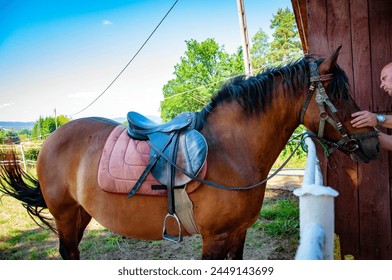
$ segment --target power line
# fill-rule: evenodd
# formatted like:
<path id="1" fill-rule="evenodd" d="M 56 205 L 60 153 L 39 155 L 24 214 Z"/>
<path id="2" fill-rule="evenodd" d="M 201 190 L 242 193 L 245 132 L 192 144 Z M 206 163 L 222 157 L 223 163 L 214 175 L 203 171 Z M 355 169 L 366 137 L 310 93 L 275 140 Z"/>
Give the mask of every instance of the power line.
<path id="1" fill-rule="evenodd" d="M 102 95 L 106 93 L 106 92 L 116 81 L 123 73 L 126 69 L 133 61 L 140 52 L 144 47 L 156 31 L 166 18 L 175 6 L 179 0 L 176 0 L 174 3 L 155 28 L 148 37 L 142 45 L 135 54 L 125 66 L 114 79 L 106 88 L 103 92 L 94 99 L 91 103 L 81 110 L 74 114 L 70 115 L 71 117 L 76 115 L 79 114 L 87 109 L 97 101 Z"/>

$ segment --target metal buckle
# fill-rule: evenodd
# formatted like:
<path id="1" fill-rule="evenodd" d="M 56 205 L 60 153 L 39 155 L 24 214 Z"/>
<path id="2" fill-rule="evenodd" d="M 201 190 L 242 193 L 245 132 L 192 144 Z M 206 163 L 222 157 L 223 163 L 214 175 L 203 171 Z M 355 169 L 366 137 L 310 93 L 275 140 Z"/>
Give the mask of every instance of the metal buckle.
<path id="1" fill-rule="evenodd" d="M 351 153 L 357 150 L 358 148 L 359 150 L 359 144 L 357 139 L 348 138 L 350 139 L 349 140 L 344 146 L 345 147 L 347 147 L 348 152 Z"/>
<path id="2" fill-rule="evenodd" d="M 168 213 L 165 218 L 164 220 L 163 231 L 163 239 L 176 243 L 178 243 L 182 241 L 182 234 L 181 225 L 178 216 L 174 213 L 172 214 Z M 167 220 L 170 218 L 174 218 L 177 223 L 179 232 L 178 236 L 174 236 L 167 233 L 166 230 L 166 226 Z"/>

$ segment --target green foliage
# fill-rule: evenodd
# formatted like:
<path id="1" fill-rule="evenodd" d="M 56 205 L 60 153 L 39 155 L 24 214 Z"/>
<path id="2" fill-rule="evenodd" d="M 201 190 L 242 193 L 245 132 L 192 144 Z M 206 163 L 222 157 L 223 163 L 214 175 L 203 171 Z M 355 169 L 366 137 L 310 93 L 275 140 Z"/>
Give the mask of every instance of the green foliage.
<path id="1" fill-rule="evenodd" d="M 283 9 L 279 8 L 276 14 L 271 21 L 270 29 L 274 29 L 273 36 L 273 40 L 270 45 L 270 51 L 269 55 L 268 62 L 272 64 L 280 63 L 280 64 L 289 62 L 291 60 L 299 58 L 301 56 L 302 52 L 301 44 L 295 19 L 294 15 L 289 8 Z"/>
<path id="2" fill-rule="evenodd" d="M 0 129 L 0 144 L 4 144 L 6 137 L 6 131 L 2 129 Z"/>
<path id="3" fill-rule="evenodd" d="M 306 129 L 303 125 L 301 125 L 297 127 L 293 134 L 294 137 L 293 137 L 290 139 L 285 148 L 282 152 L 282 156 L 289 156 L 297 147 L 301 139 L 299 137 L 295 137 L 296 136 L 298 136 L 303 133 Z M 295 155 L 296 157 L 301 158 L 306 158 L 306 152 L 301 148 L 300 148 L 296 150 Z"/>
<path id="4" fill-rule="evenodd" d="M 21 142 L 24 142 L 28 140 L 31 136 L 31 131 L 27 129 L 23 129 L 19 131 L 18 134 L 20 138 Z"/>
<path id="5" fill-rule="evenodd" d="M 51 133 L 56 130 L 56 123 L 58 128 L 71 120 L 68 117 L 61 115 L 55 119 L 54 117 L 50 117 L 40 118 L 35 124 L 32 130 L 31 137 L 34 138 L 44 138 Z"/>
<path id="6" fill-rule="evenodd" d="M 41 148 L 29 148 L 24 151 L 25 159 L 28 160 L 37 161 L 38 156 L 40 149 Z"/>
<path id="7" fill-rule="evenodd" d="M 298 145 L 300 140 L 300 138 L 295 136 L 298 136 L 307 129 L 302 125 L 301 125 L 296 128 L 296 129 L 293 134 L 293 135 L 289 141 L 281 152 L 278 158 L 275 162 L 273 166 L 273 168 L 279 168 L 293 152 Z M 302 148 L 303 147 L 299 147 L 296 151 L 295 153 L 285 167 L 286 168 L 305 168 L 306 164 L 307 154 Z"/>
<path id="8" fill-rule="evenodd" d="M 242 51 L 239 49 L 236 54 L 230 55 L 224 51 L 223 47 L 219 45 L 214 39 L 208 39 L 200 43 L 192 39 L 186 42 L 188 48 L 184 56 L 180 58 L 180 62 L 174 66 L 174 72 L 175 78 L 169 81 L 163 88 L 164 99 L 161 103 L 161 117 L 163 121 L 169 120 L 183 111 L 198 111 L 206 105 L 209 101 L 214 92 L 216 92 L 227 78 L 237 74 L 243 72 Z"/>
<path id="9" fill-rule="evenodd" d="M 18 134 L 16 131 L 12 130 L 1 130 L 0 128 L 0 144 L 9 144 L 11 143 L 18 144 L 20 143 L 20 139 Z"/>
<path id="10" fill-rule="evenodd" d="M 254 36 L 252 39 L 252 46 L 250 52 L 251 52 L 252 62 L 253 71 L 258 72 L 263 68 L 267 66 L 268 52 L 270 51 L 269 46 L 268 39 L 268 35 L 261 29 L 259 29 L 259 30 Z"/>

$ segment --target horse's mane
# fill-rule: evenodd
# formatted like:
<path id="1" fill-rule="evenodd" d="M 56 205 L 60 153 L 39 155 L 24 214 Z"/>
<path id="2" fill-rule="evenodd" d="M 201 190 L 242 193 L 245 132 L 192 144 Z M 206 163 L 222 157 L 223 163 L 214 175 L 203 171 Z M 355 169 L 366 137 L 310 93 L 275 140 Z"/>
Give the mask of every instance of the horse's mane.
<path id="1" fill-rule="evenodd" d="M 203 109 L 209 112 L 218 105 L 224 102 L 235 101 L 240 104 L 246 114 L 254 114 L 265 111 L 265 109 L 277 95 L 276 93 L 279 85 L 276 83 L 280 77 L 280 84 L 287 98 L 295 99 L 297 95 L 304 93 L 304 88 L 308 88 L 310 84 L 309 62 L 314 61 L 319 65 L 324 59 L 315 59 L 309 55 L 303 58 L 283 66 L 267 68 L 265 71 L 254 76 L 247 78 L 243 75 L 235 77 L 225 83 L 222 87 L 212 98 L 210 103 Z M 340 99 L 347 100 L 349 96 L 349 86 L 348 79 L 344 71 L 335 63 L 332 73 L 334 78 L 330 83 L 330 92 L 329 97 L 332 102 L 338 101 Z"/>

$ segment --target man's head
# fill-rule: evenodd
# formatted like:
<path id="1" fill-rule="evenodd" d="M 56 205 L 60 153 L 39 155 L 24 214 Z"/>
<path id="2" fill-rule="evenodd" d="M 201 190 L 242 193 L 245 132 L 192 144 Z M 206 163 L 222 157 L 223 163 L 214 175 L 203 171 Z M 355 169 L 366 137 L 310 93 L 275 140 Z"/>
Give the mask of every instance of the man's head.
<path id="1" fill-rule="evenodd" d="M 382 69 L 380 78 L 381 82 L 380 88 L 382 88 L 388 95 L 392 96 L 392 62 L 388 64 Z"/>

